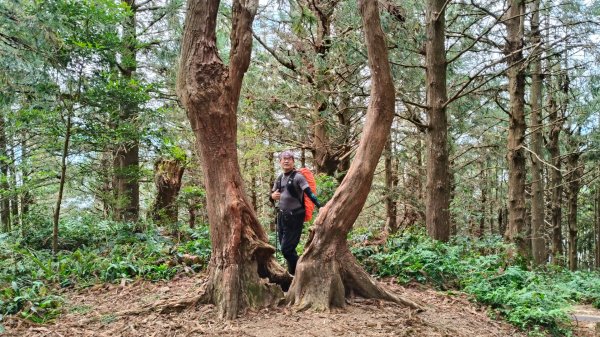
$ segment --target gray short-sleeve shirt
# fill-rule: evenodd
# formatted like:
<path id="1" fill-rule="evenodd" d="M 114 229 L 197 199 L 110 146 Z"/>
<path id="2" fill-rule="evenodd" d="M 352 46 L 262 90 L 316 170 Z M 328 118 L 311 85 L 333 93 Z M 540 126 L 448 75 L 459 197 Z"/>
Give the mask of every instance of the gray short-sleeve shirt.
<path id="1" fill-rule="evenodd" d="M 283 174 L 281 181 L 281 197 L 279 203 L 279 208 L 285 211 L 289 211 L 297 209 L 303 206 L 298 198 L 290 194 L 286 186 L 288 182 L 291 172 L 287 174 Z M 298 196 L 302 196 L 304 192 L 303 191 L 309 186 L 307 180 L 301 173 L 296 171 L 292 185 L 296 190 Z M 276 191 L 278 187 L 277 180 L 276 180 L 272 188 L 272 192 Z"/>

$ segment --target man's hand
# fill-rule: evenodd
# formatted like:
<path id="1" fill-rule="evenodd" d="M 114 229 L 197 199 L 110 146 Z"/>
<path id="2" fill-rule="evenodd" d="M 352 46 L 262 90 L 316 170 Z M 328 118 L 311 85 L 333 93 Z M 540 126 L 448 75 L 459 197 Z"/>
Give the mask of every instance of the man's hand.
<path id="1" fill-rule="evenodd" d="M 277 191 L 273 192 L 271 196 L 272 199 L 275 200 L 280 200 L 281 195 L 281 191 L 280 193 L 277 189 Z"/>

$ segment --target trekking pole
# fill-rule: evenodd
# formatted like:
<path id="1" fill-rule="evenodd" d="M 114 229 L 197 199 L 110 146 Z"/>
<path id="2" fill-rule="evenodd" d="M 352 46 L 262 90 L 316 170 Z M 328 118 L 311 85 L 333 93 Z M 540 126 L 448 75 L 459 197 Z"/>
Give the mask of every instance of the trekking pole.
<path id="1" fill-rule="evenodd" d="M 279 251 L 278 244 L 279 246 L 278 237 L 278 232 L 279 220 L 278 222 L 279 216 L 279 212 L 277 209 L 276 218 L 275 228 L 276 230 L 276 244 L 275 242 L 276 250 L 275 256 L 277 259 L 278 255 L 278 249 Z"/>

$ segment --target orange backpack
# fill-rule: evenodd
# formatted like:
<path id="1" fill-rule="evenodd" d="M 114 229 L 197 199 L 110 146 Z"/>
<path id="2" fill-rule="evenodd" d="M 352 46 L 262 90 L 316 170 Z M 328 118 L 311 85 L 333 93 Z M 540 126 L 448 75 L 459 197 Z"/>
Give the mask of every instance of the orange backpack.
<path id="1" fill-rule="evenodd" d="M 315 178 L 312 172 L 308 168 L 304 167 L 297 170 L 299 172 L 304 176 L 307 181 L 310 188 L 315 195 L 317 195 L 316 182 Z M 312 220 L 315 204 L 308 197 L 304 197 L 305 215 L 304 222 Z"/>

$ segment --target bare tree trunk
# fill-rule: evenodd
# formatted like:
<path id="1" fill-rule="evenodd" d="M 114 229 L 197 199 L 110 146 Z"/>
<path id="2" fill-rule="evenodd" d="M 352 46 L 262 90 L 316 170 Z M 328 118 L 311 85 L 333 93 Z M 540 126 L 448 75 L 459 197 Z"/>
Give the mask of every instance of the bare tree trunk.
<path id="1" fill-rule="evenodd" d="M 371 74 L 371 95 L 366 117 L 366 121 L 355 157 L 348 172 L 330 201 L 321 209 L 305 251 L 298 263 L 295 277 L 286 297 L 289 303 L 301 308 L 312 308 L 316 310 L 326 310 L 332 307 L 344 307 L 346 295 L 353 294 L 369 298 L 378 298 L 405 303 L 417 308 L 413 302 L 397 298 L 374 281 L 359 265 L 349 249 L 346 237 L 364 205 L 372 183 L 374 172 L 389 134 L 394 114 L 395 98 L 394 87 L 387 55 L 385 36 L 381 29 L 377 1 L 373 0 L 363 0 L 359 5 L 362 17 Z"/>
<path id="2" fill-rule="evenodd" d="M 258 0 L 233 0 L 231 17 L 232 21 L 230 60 L 229 66 L 225 66 L 219 56 L 216 44 L 216 23 L 219 0 L 194 0 L 188 1 L 177 86 L 181 102 L 186 109 L 191 125 L 196 137 L 196 146 L 200 149 L 206 190 L 212 249 L 208 282 L 204 299 L 216 306 L 220 317 L 233 319 L 245 308 L 266 306 L 277 302 L 283 295 L 280 286 L 265 282 L 264 277 L 285 287 L 291 277 L 273 259 L 274 248 L 268 243 L 268 239 L 244 193 L 236 147 L 238 102 L 243 78 L 250 62 L 252 38 L 251 28 L 258 5 Z"/>
<path id="3" fill-rule="evenodd" d="M 23 189 L 20 199 L 20 205 L 21 223 L 23 223 L 23 217 L 27 215 L 29 212 L 30 207 L 33 203 L 33 196 L 29 189 L 29 181 L 31 173 L 31 169 L 29 165 L 29 150 L 27 140 L 27 136 L 26 131 L 23 131 L 20 136 L 21 158 L 21 164 L 22 184 L 21 188 Z M 25 235 L 24 230 L 25 226 L 21 226 L 22 234 Z"/>
<path id="4" fill-rule="evenodd" d="M 532 181 L 531 185 L 532 193 L 531 203 L 532 255 L 534 265 L 540 266 L 544 264 L 546 260 L 546 245 L 544 239 L 544 225 L 545 213 L 543 167 L 541 158 L 543 158 L 542 147 L 543 140 L 542 127 L 542 96 L 541 37 L 539 26 L 539 8 L 540 0 L 534 0 L 531 5 L 531 27 L 532 45 L 534 46 L 532 68 L 531 101 L 531 145 L 533 154 L 531 156 L 531 177 Z"/>
<path id="5" fill-rule="evenodd" d="M 0 117 L 0 195 L 1 193 L 0 202 L 0 221 L 3 227 L 3 232 L 8 232 L 11 230 L 10 213 L 10 188 L 8 171 L 9 173 L 9 158 L 7 149 L 8 143 L 6 134 L 4 113 Z"/>
<path id="6" fill-rule="evenodd" d="M 568 218 L 569 238 L 568 253 L 570 270 L 574 271 L 578 269 L 577 246 L 577 235 L 578 231 L 577 222 L 578 200 L 578 196 L 580 188 L 580 180 L 583 173 L 583 165 L 580 165 L 580 152 L 576 147 L 572 153 L 568 155 L 567 160 L 569 172 L 568 179 L 568 203 L 569 211 Z"/>
<path id="7" fill-rule="evenodd" d="M 158 159 L 155 164 L 155 175 L 154 179 L 157 191 L 156 199 L 152 211 L 153 220 L 159 223 L 168 224 L 176 224 L 178 219 L 178 211 L 177 198 L 181 187 L 182 179 L 185 168 L 181 160 L 175 159 L 171 160 L 163 159 Z"/>
<path id="8" fill-rule="evenodd" d="M 129 135 L 130 139 L 119 145 L 114 154 L 115 180 L 114 187 L 117 201 L 116 216 L 119 220 L 132 221 L 137 221 L 139 217 L 139 141 L 137 133 L 134 130 L 133 134 Z M 136 20 L 136 11 L 137 7 L 134 0 L 121 0 L 130 8 L 132 12 L 126 19 L 123 25 L 123 42 L 124 46 L 121 64 L 119 68 L 124 79 L 129 80 L 133 79 L 137 70 L 137 63 L 136 59 L 137 49 Z M 134 125 L 137 123 L 138 107 L 136 103 L 125 103 L 122 107 L 121 114 L 119 122 Z"/>
<path id="9" fill-rule="evenodd" d="M 445 0 L 428 0 L 426 17 L 427 33 L 427 41 L 425 46 L 426 58 L 426 75 L 427 101 L 429 121 L 427 132 L 428 157 L 427 161 L 426 224 L 429 236 L 436 240 L 447 241 L 450 236 L 450 221 L 449 216 L 450 194 L 449 169 L 447 135 L 447 128 L 446 103 L 447 99 L 446 76 L 445 25 Z"/>
<path id="10" fill-rule="evenodd" d="M 552 249 L 552 258 L 554 263 L 559 263 L 560 259 L 563 254 L 562 239 L 562 222 L 561 224 L 562 210 L 561 205 L 563 192 L 561 167 L 562 165 L 559 142 L 560 136 L 564 121 L 561 115 L 559 117 L 559 112 L 554 95 L 556 93 L 550 93 L 548 97 L 549 122 L 550 128 L 548 136 L 548 141 L 546 145 L 550 155 L 550 161 L 552 165 L 550 170 L 551 206 Z M 548 75 L 548 81 L 550 90 L 555 87 L 552 84 L 552 78 Z"/>
<path id="11" fill-rule="evenodd" d="M 508 152 L 507 156 L 509 173 L 508 192 L 508 226 L 506 234 L 509 240 L 515 243 L 520 254 L 528 256 L 525 228 L 525 177 L 526 173 L 525 164 L 525 156 L 523 148 L 526 128 L 524 106 L 525 74 L 523 68 L 523 24 L 524 2 L 520 0 L 511 0 L 505 23 L 507 30 L 507 39 L 505 49 L 508 69 L 507 74 L 509 81 L 508 88 L 510 99 L 510 110 L 508 142 Z"/>
<path id="12" fill-rule="evenodd" d="M 53 221 L 53 234 L 52 247 L 53 253 L 55 256 L 58 251 L 58 244 L 59 226 L 60 212 L 64 189 L 64 187 L 66 180 L 67 161 L 71 132 L 72 120 L 71 111 L 67 112 L 66 128 L 65 137 L 63 146 L 63 150 L 61 158 L 61 171 L 60 178 L 59 189 L 54 212 Z"/>
<path id="13" fill-rule="evenodd" d="M 488 200 L 488 192 L 487 164 L 486 158 L 484 157 L 481 162 L 481 199 L 479 225 L 479 231 L 478 236 L 482 238 L 485 234 L 486 211 Z"/>
<path id="14" fill-rule="evenodd" d="M 596 269 L 600 269 L 600 185 L 596 183 L 596 196 L 594 199 L 594 223 L 596 230 Z M 600 167 L 596 170 L 600 173 Z"/>
<path id="15" fill-rule="evenodd" d="M 385 152 L 385 167 L 386 199 L 386 218 L 385 231 L 389 233 L 395 233 L 398 229 L 398 225 L 396 220 L 397 214 L 397 200 L 395 192 L 397 184 L 397 172 L 394 171 L 393 159 L 393 146 L 391 137 L 388 137 Z"/>

